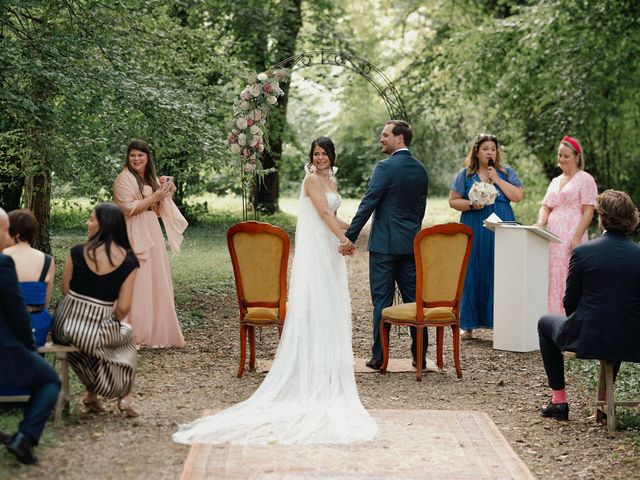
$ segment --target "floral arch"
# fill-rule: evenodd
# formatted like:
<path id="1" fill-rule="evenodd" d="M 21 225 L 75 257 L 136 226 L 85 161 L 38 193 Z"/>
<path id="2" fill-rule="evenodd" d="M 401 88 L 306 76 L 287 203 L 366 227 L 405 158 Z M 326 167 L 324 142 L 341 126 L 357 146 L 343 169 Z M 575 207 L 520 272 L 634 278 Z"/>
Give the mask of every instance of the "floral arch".
<path id="1" fill-rule="evenodd" d="M 291 73 L 301 69 L 319 65 L 334 65 L 353 71 L 367 80 L 383 100 L 389 114 L 390 118 L 407 120 L 407 114 L 402 100 L 395 86 L 381 70 L 366 60 L 349 53 L 333 50 L 317 50 L 306 52 L 287 58 L 266 71 L 249 77 L 248 82 L 235 104 L 233 122 L 227 140 L 234 155 L 234 163 L 238 169 L 243 193 L 243 217 L 247 220 L 248 210 L 248 192 L 257 179 L 261 178 L 273 169 L 263 169 L 260 159 L 265 148 L 264 129 L 270 108 L 277 104 L 277 98 L 284 94 L 279 84 L 289 80 Z M 254 217 L 258 211 L 254 209 Z"/>

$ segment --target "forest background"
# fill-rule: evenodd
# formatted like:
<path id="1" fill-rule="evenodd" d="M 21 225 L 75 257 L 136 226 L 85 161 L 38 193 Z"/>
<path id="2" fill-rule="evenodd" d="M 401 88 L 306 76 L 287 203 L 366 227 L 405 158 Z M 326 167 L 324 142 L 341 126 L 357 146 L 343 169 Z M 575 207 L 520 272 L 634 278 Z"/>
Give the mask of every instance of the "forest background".
<path id="1" fill-rule="evenodd" d="M 527 187 L 528 210 L 523 219 L 530 222 L 550 178 L 558 174 L 555 155 L 559 139 L 567 133 L 582 140 L 587 170 L 595 177 L 600 191 L 610 187 L 625 190 L 640 204 L 640 145 L 636 138 L 640 122 L 640 51 L 640 3 L 635 0 L 436 0 L 430 1 L 232 0 L 1 0 L 0 9 L 0 205 L 9 210 L 23 205 L 34 210 L 42 226 L 37 246 L 48 251 L 52 200 L 63 204 L 85 196 L 93 202 L 111 199 L 111 184 L 123 164 L 126 145 L 131 138 L 145 138 L 153 147 L 158 172 L 175 177 L 178 188 L 176 200 L 193 223 L 208 212 L 201 195 L 239 193 L 238 173 L 226 142 L 236 100 L 249 75 L 265 70 L 292 55 L 323 48 L 337 50 L 366 59 L 385 73 L 401 96 L 415 133 L 412 152 L 426 164 L 430 177 L 430 195 L 444 195 L 478 132 L 496 133 L 508 163 L 516 169 Z M 255 198 L 265 213 L 277 212 L 279 196 L 296 194 L 311 140 L 320 135 L 331 136 L 337 144 L 341 192 L 355 198 L 363 193 L 376 160 L 383 158 L 377 141 L 382 124 L 390 117 L 382 100 L 366 79 L 338 66 L 315 66 L 296 71 L 268 122 L 269 147 L 263 163 L 278 170 L 266 176 Z"/>

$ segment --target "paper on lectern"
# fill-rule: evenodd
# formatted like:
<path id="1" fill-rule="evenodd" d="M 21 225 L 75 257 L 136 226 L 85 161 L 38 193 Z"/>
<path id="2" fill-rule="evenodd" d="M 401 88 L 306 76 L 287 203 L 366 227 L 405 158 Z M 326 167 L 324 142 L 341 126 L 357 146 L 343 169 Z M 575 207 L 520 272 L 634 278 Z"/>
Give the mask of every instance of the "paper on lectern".
<path id="1" fill-rule="evenodd" d="M 483 225 L 486 229 L 487 228 L 491 230 L 494 230 L 502 221 L 499 216 L 494 213 L 490 213 L 492 214 L 484 220 Z"/>

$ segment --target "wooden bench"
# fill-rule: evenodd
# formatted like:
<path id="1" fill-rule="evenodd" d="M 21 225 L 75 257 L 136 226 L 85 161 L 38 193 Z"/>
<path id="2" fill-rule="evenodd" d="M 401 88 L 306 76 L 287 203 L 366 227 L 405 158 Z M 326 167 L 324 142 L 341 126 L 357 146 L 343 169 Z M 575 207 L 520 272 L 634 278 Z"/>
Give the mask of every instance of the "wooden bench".
<path id="1" fill-rule="evenodd" d="M 56 344 L 48 343 L 37 349 L 38 353 L 51 353 L 55 355 L 57 365 L 61 382 L 61 388 L 55 408 L 54 413 L 54 425 L 60 425 L 63 410 L 68 412 L 71 398 L 69 380 L 68 361 L 67 357 L 68 353 L 80 351 L 77 347 Z M 10 395 L 6 396 L 0 396 L 0 402 L 25 402 L 29 400 L 29 395 Z"/>
<path id="2" fill-rule="evenodd" d="M 616 428 L 615 408 L 619 406 L 622 407 L 632 407 L 640 405 L 640 400 L 635 400 L 615 401 L 615 395 L 613 371 L 615 363 L 602 360 L 600 360 L 600 369 L 595 403 L 596 409 L 596 421 L 600 423 L 606 422 L 608 433 L 614 433 Z M 575 358 L 576 356 L 574 352 L 562 352 L 566 358 Z"/>

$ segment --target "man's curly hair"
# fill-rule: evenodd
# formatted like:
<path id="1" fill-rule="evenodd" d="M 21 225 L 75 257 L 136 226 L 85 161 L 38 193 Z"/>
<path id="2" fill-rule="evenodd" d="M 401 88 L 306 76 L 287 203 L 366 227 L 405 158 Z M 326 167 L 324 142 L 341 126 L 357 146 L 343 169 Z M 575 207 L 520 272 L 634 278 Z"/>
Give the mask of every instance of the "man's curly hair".
<path id="1" fill-rule="evenodd" d="M 598 196 L 596 210 L 599 216 L 599 221 L 602 228 L 609 232 L 617 232 L 627 235 L 633 232 L 640 221 L 640 215 L 632 200 L 628 194 L 624 192 L 610 189 L 603 192 Z"/>

